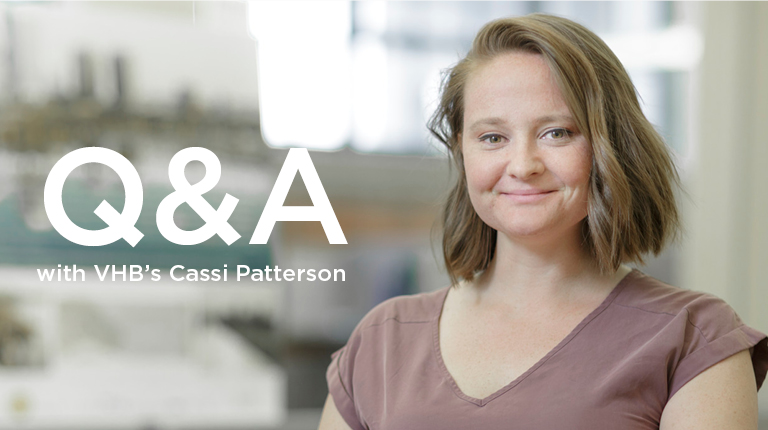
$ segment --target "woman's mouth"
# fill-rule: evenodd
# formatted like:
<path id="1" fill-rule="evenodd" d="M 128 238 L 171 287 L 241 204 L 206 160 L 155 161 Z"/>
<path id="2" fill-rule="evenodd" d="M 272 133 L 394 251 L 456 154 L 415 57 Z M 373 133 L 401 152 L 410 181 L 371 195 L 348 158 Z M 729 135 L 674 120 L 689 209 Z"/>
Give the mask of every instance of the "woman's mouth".
<path id="1" fill-rule="evenodd" d="M 546 198 L 557 190 L 514 190 L 516 191 L 504 192 L 499 193 L 500 195 L 517 203 L 530 203 L 537 202 Z"/>

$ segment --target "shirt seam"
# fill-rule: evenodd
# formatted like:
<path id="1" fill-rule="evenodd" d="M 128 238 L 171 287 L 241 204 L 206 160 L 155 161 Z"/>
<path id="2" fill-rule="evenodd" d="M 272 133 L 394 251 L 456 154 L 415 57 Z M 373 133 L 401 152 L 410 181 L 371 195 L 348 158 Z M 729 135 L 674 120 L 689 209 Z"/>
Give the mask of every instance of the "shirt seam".
<path id="1" fill-rule="evenodd" d="M 668 313 L 670 312 L 654 311 L 633 306 L 617 303 L 612 303 L 618 306 L 640 310 L 646 312 L 657 314 L 663 314 L 675 317 L 679 314 Z M 695 328 L 697 329 L 700 334 L 705 340 L 708 345 L 710 342 L 709 340 L 700 328 L 690 320 L 690 311 L 686 308 L 681 309 L 686 312 L 686 321 Z"/>
<path id="2" fill-rule="evenodd" d="M 401 324 L 422 324 L 431 322 L 431 320 L 417 321 L 402 321 L 395 317 L 390 317 L 378 322 L 369 324 L 360 330 L 364 330 L 369 328 L 383 325 L 389 321 L 393 320 Z"/>
<path id="3" fill-rule="evenodd" d="M 338 356 L 337 359 L 337 372 L 339 379 L 340 384 L 343 390 L 349 399 L 354 405 L 354 401 L 351 394 L 347 388 L 342 377 L 341 372 L 341 358 L 343 355 L 345 351 L 343 349 Z"/>

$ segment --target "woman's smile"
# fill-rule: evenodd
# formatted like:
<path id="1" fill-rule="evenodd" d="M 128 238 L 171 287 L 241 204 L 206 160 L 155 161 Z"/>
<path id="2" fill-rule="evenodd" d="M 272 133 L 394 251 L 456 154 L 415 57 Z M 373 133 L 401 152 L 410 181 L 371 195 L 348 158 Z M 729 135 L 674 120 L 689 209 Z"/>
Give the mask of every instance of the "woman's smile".
<path id="1" fill-rule="evenodd" d="M 553 190 L 549 191 L 524 191 L 502 192 L 498 192 L 497 194 L 515 203 L 525 204 L 526 203 L 534 203 L 539 202 L 551 196 L 557 190 Z"/>

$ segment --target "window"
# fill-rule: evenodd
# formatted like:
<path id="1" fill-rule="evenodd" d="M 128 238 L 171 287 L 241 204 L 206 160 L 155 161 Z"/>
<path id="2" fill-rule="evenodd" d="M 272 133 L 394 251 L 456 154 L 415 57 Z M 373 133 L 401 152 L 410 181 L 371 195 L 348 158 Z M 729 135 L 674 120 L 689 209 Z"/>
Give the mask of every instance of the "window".
<path id="1" fill-rule="evenodd" d="M 626 66 L 639 92 L 646 115 L 679 153 L 685 153 L 688 77 L 700 58 L 702 50 L 701 35 L 687 23 L 687 6 L 667 2 L 370 2 L 253 2 L 249 9 L 250 31 L 259 42 L 259 70 L 262 128 L 267 142 L 274 146 L 298 146 L 322 149 L 349 147 L 357 151 L 408 154 L 438 154 L 441 150 L 424 126 L 437 104 L 441 71 L 455 64 L 468 50 L 475 34 L 484 23 L 496 18 L 542 12 L 568 17 L 588 27 L 605 39 Z"/>

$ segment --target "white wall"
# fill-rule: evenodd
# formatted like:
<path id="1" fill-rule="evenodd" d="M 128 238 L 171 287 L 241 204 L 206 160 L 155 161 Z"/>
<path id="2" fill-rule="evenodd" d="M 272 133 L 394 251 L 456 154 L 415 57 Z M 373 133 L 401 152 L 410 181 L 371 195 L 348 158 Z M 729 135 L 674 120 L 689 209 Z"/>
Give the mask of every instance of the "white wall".
<path id="1" fill-rule="evenodd" d="M 768 2 L 704 2 L 702 28 L 705 35 L 705 49 L 699 73 L 697 138 L 692 147 L 693 163 L 686 186 L 691 195 L 684 209 L 688 233 L 683 246 L 684 287 L 713 293 L 727 301 L 747 323 L 760 330 L 768 333 L 768 199 L 768 135 L 766 131 L 768 120 Z"/>

